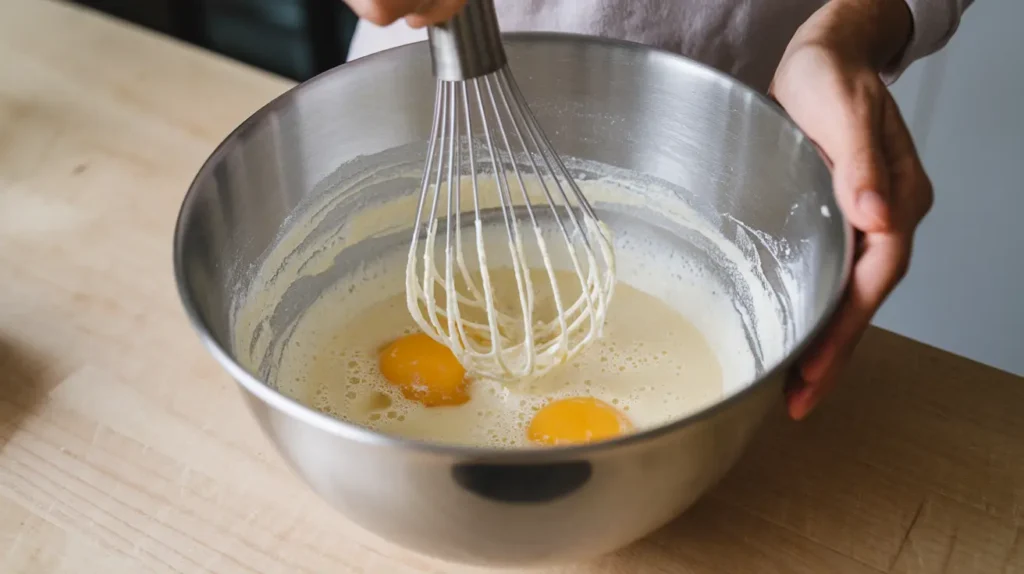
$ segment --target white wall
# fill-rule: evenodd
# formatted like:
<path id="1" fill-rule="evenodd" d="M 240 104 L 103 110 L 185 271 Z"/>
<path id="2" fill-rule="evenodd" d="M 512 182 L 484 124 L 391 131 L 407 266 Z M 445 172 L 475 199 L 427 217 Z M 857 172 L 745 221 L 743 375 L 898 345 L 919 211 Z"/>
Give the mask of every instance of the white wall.
<path id="1" fill-rule="evenodd" d="M 967 12 L 956 35 L 945 50 L 911 67 L 893 88 L 936 190 L 935 206 L 919 230 L 910 273 L 877 316 L 875 324 L 929 344 L 1020 375 L 1024 375 L 1024 0 L 978 0 Z"/>

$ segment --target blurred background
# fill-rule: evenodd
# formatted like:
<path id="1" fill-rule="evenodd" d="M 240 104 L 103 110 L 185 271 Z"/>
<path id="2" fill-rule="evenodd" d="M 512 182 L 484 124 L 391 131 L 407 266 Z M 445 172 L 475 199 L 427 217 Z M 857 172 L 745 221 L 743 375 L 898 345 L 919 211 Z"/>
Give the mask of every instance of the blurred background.
<path id="1" fill-rule="evenodd" d="M 935 205 L 918 232 L 910 272 L 876 318 L 876 324 L 918 340 L 1019 375 L 1024 375 L 1024 200 L 1024 33 L 1024 0 L 977 0 L 968 11 L 947 48 L 911 67 L 892 87 L 936 191 Z"/>
<path id="2" fill-rule="evenodd" d="M 344 62 L 357 18 L 341 0 L 71 0 L 76 3 L 94 8 L 298 81 L 304 80 Z"/>
<path id="3" fill-rule="evenodd" d="M 1024 0 L 986 0 L 974 3 L 947 49 L 912 66 L 892 88 L 935 186 L 936 204 L 919 231 L 910 273 L 877 316 L 878 326 L 1019 375 L 1024 375 L 1024 241 L 1022 237 L 1024 208 L 1024 37 L 1019 28 L 1024 19 Z M 73 0 L 298 81 L 344 62 L 357 19 L 340 0 Z"/>

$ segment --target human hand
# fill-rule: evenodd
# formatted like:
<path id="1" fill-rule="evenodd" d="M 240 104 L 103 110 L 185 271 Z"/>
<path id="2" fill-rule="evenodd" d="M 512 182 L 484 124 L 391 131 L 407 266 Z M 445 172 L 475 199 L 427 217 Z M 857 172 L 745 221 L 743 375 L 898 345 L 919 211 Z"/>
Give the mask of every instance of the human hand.
<path id="1" fill-rule="evenodd" d="M 769 90 L 796 123 L 817 144 L 830 165 L 837 202 L 849 222 L 858 232 L 855 262 L 845 297 L 830 325 L 799 362 L 800 386 L 787 394 L 788 411 L 794 419 L 803 419 L 832 387 L 874 314 L 908 269 L 914 232 L 933 202 L 932 186 L 923 168 L 910 135 L 893 98 L 878 75 L 902 50 L 912 31 L 912 18 L 903 0 L 832 0 L 816 12 L 797 32 L 787 48 Z"/>
<path id="2" fill-rule="evenodd" d="M 373 23 L 382 26 L 389 25 L 403 17 L 411 28 L 420 28 L 448 20 L 460 10 L 467 0 L 345 0 L 356 15 Z"/>

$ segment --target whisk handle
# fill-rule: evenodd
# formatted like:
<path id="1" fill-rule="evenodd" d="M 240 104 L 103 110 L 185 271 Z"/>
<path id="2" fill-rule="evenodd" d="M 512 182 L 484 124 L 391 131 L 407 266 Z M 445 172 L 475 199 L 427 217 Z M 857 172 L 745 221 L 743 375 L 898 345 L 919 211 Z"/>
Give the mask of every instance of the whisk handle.
<path id="1" fill-rule="evenodd" d="M 475 78 L 497 71 L 506 64 L 506 55 L 501 41 L 494 0 L 469 0 L 460 12 L 446 22 L 428 28 L 428 34 L 435 78 L 448 81 L 460 81 Z"/>

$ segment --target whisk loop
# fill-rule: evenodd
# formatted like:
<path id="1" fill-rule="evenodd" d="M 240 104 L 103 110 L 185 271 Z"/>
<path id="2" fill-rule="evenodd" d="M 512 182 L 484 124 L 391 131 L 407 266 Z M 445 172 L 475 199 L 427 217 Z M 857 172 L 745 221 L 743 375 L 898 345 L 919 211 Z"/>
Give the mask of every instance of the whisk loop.
<path id="1" fill-rule="evenodd" d="M 432 128 L 406 274 L 407 303 L 413 319 L 424 332 L 449 347 L 471 374 L 505 382 L 541 375 L 570 359 L 601 335 L 616 277 L 611 237 L 537 123 L 507 66 L 500 43 L 479 36 L 480 23 L 498 33 L 490 0 L 472 0 L 443 33 L 431 29 L 437 84 Z M 447 48 L 465 46 L 450 35 L 460 30 L 473 39 L 472 46 L 497 47 L 500 53 L 466 59 Z M 473 66 L 482 62 L 496 69 L 466 70 L 456 65 L 464 60 Z M 443 225 L 443 251 L 437 237 Z M 462 220 L 472 216 L 472 227 Z M 473 33 L 465 32 L 468 20 Z"/>

